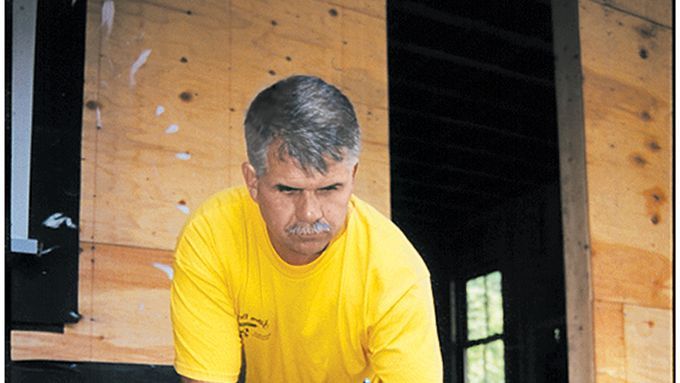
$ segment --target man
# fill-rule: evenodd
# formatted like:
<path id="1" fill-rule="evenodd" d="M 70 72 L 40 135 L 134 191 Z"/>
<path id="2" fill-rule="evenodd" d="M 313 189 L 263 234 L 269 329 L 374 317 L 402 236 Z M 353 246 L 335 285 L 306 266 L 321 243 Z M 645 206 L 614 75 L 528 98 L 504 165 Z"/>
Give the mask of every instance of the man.
<path id="1" fill-rule="evenodd" d="M 395 225 L 373 208 L 352 194 L 360 149 L 360 131 L 352 105 L 339 90 L 316 77 L 294 76 L 276 83 L 260 93 L 251 104 L 244 123 L 249 162 L 242 164 L 245 185 L 215 194 L 192 215 L 177 244 L 171 302 L 176 355 L 175 368 L 185 382 L 237 382 L 244 354 L 247 382 L 442 382 L 442 363 L 437 336 L 429 272 L 414 248 Z"/>

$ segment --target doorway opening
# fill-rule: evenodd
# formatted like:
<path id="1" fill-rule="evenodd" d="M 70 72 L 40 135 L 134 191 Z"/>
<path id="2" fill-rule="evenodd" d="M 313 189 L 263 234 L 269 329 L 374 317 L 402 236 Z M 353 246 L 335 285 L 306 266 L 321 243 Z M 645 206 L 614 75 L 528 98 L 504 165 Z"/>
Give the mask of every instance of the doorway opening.
<path id="1" fill-rule="evenodd" d="M 568 382 L 567 365 L 564 274 L 551 11 L 550 1 L 540 0 L 505 2 L 461 3 L 428 1 L 387 1 L 392 219 L 412 241 L 429 266 L 432 277 L 445 370 L 445 381 L 454 383 L 473 382 Z"/>

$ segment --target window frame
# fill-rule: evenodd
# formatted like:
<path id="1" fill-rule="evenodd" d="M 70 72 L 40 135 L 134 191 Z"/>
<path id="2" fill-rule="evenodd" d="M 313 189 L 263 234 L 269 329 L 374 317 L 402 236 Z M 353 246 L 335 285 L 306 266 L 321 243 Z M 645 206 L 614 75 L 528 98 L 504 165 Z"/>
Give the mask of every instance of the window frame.
<path id="1" fill-rule="evenodd" d="M 504 351 L 503 355 L 505 383 L 509 382 L 508 376 L 507 337 L 508 325 L 506 315 L 507 311 L 507 284 L 503 269 L 499 267 L 488 267 L 472 273 L 467 273 L 456 279 L 450 281 L 449 292 L 449 296 L 451 307 L 451 331 L 449 335 L 449 339 L 453 346 L 454 352 L 452 363 L 452 381 L 458 383 L 466 383 L 466 350 L 472 347 L 482 344 L 489 344 L 500 339 L 503 343 Z M 499 272 L 501 276 L 501 287 L 503 318 L 503 329 L 501 333 L 474 340 L 468 340 L 467 307 L 467 282 L 479 277 L 490 275 L 495 272 Z"/>

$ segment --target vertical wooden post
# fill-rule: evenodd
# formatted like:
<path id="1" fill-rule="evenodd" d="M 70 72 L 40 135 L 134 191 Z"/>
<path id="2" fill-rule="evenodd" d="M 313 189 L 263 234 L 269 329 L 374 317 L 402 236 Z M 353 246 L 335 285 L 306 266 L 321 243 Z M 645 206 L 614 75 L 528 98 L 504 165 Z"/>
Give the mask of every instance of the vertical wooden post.
<path id="1" fill-rule="evenodd" d="M 552 0 L 553 46 L 555 57 L 555 77 L 560 165 L 565 277 L 568 350 L 569 382 L 590 383 L 595 382 L 593 338 L 593 301 L 590 258 L 586 167 L 585 156 L 585 136 L 579 36 L 578 2 L 566 0 Z"/>

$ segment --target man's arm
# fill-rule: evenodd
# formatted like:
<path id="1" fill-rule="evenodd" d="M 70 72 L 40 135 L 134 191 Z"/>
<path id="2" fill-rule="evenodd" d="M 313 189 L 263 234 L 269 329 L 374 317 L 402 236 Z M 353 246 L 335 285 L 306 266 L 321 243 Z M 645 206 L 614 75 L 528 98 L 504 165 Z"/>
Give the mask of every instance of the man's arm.
<path id="1" fill-rule="evenodd" d="M 423 278 L 412 286 L 390 307 L 383 317 L 378 320 L 369 335 L 369 352 L 372 365 L 379 381 L 406 383 L 417 381 L 438 382 L 443 381 L 443 368 L 436 326 L 433 297 L 429 278 Z"/>
<path id="2" fill-rule="evenodd" d="M 174 273 L 171 289 L 171 316 L 173 328 L 175 355 L 175 370 L 188 382 L 192 382 L 186 376 L 210 382 L 236 382 L 241 365 L 241 343 L 238 326 L 231 296 L 227 288 L 223 270 L 215 245 L 215 241 L 209 226 L 203 218 L 199 216 L 186 226 L 178 243 L 175 254 Z"/>

